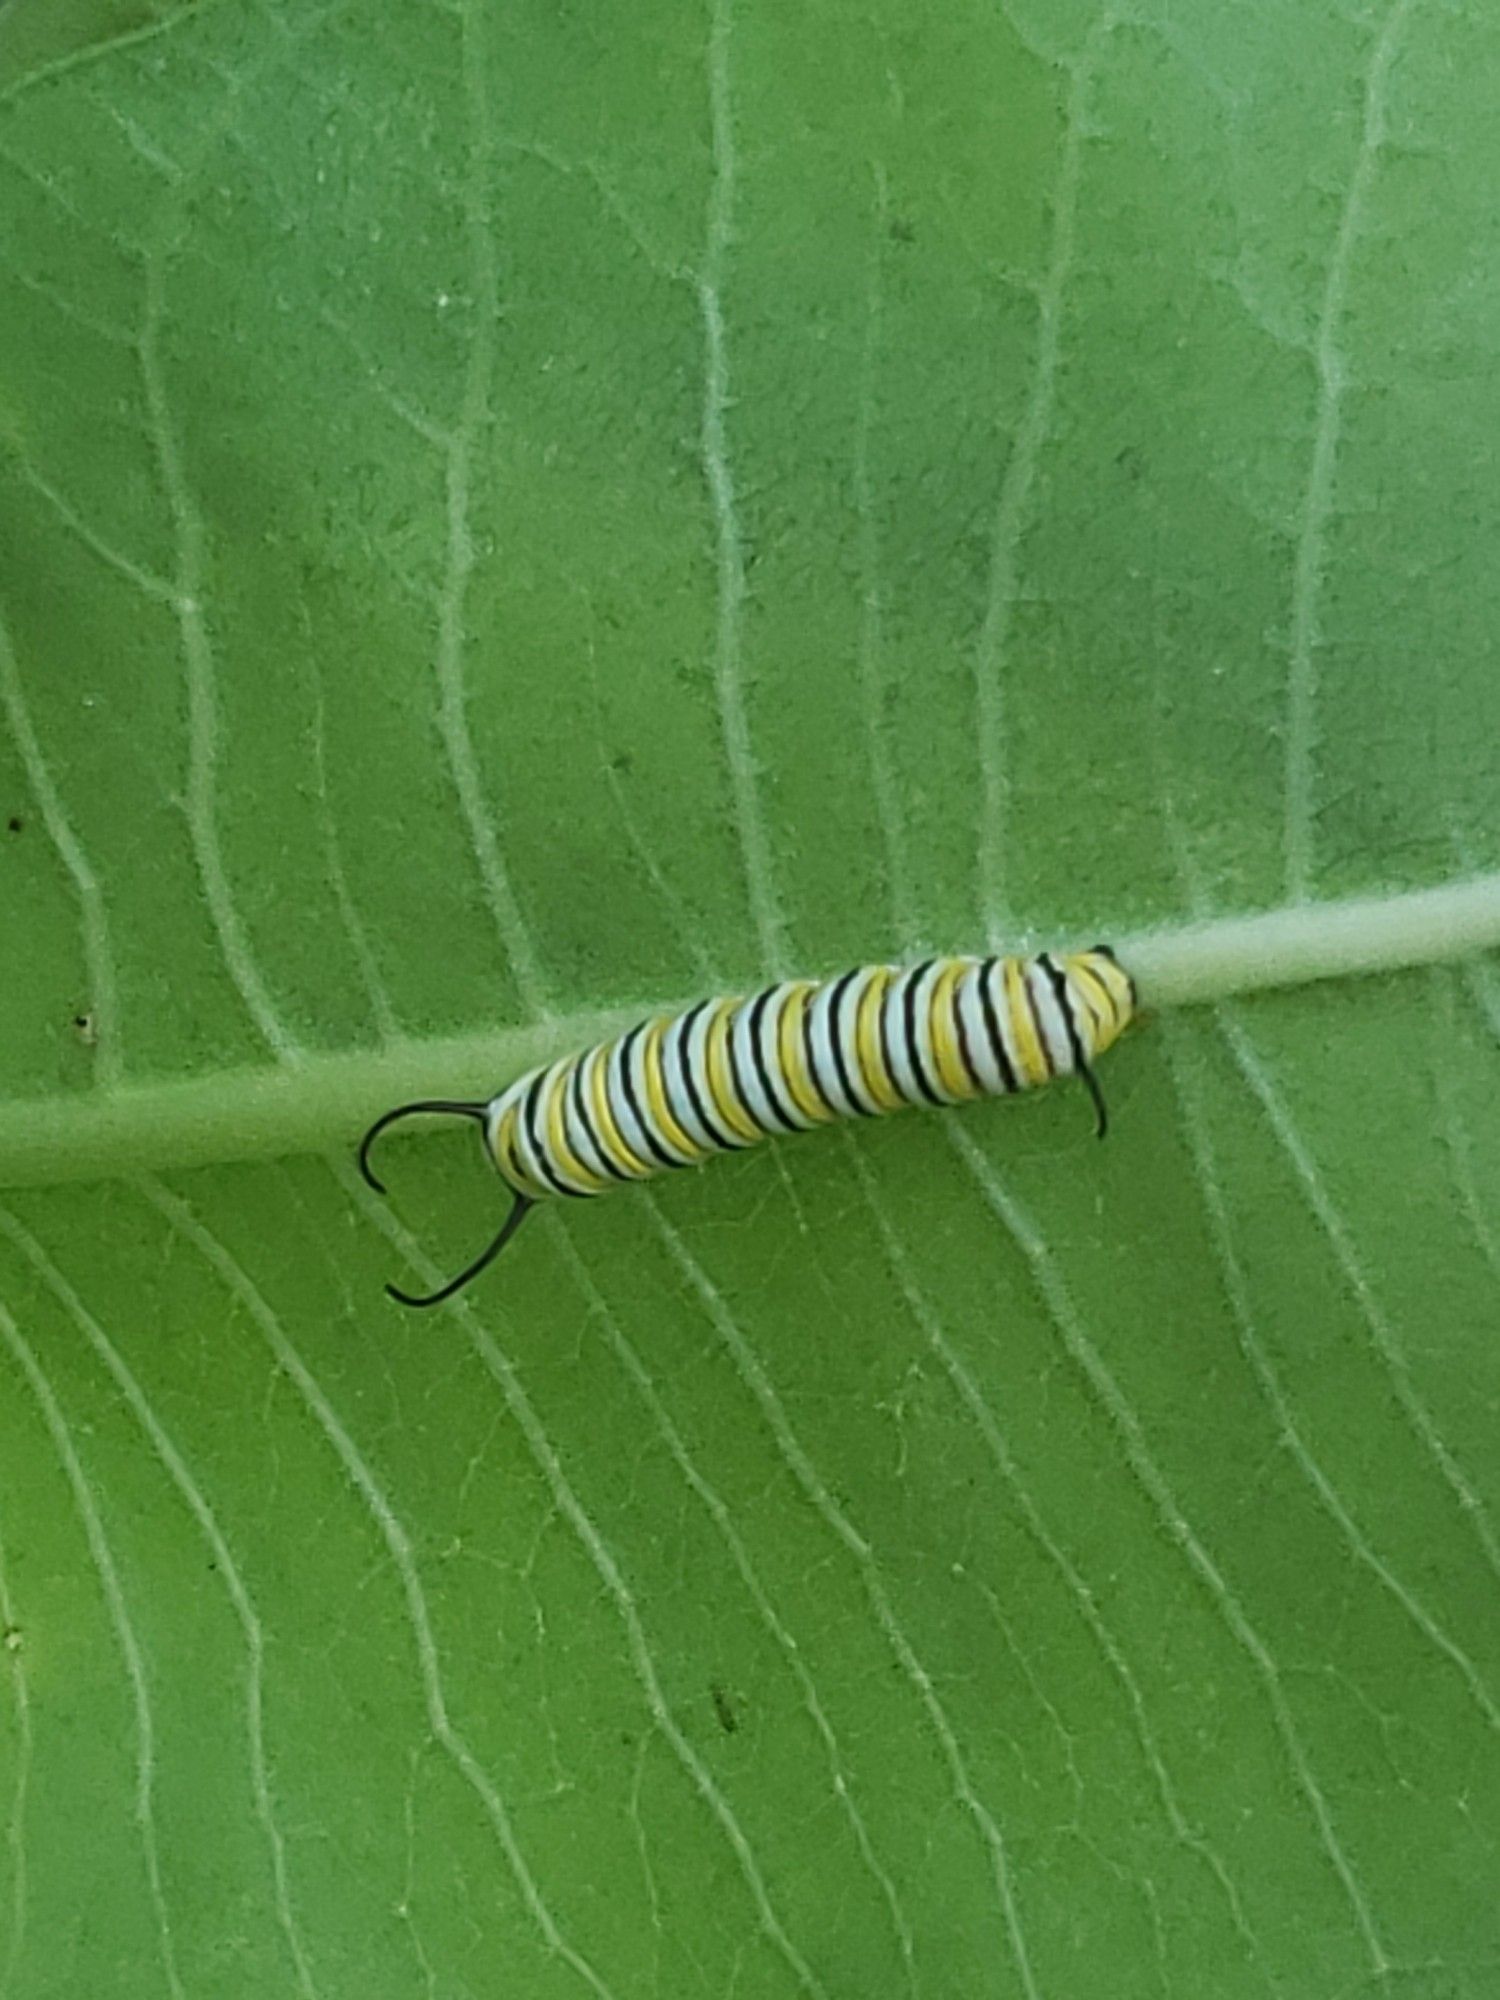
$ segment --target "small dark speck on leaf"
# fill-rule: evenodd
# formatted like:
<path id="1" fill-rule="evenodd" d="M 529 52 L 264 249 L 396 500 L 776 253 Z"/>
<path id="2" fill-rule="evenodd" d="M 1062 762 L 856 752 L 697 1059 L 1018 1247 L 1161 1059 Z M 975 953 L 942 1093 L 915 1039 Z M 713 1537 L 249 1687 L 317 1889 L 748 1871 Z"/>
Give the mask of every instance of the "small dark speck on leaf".
<path id="1" fill-rule="evenodd" d="M 0 1642 L 8 1652 L 14 1653 L 20 1650 L 22 1643 L 22 1629 L 18 1626 L 8 1624 L 0 1628 Z"/>
<path id="2" fill-rule="evenodd" d="M 716 1683 L 710 1686 L 710 1692 L 717 1718 L 723 1730 L 727 1733 L 734 1733 L 738 1726 L 738 1720 L 725 1689 Z"/>
<path id="3" fill-rule="evenodd" d="M 7 820 L 7 830 L 12 834 L 18 834 L 24 829 L 25 821 L 20 815 L 11 815 Z"/>
<path id="4" fill-rule="evenodd" d="M 634 753 L 626 751 L 618 754 L 610 760 L 610 768 L 617 776 L 629 776 L 633 773 L 635 761 Z"/>
<path id="5" fill-rule="evenodd" d="M 91 1048 L 97 1045 L 98 1035 L 95 1017 L 90 1013 L 78 1013 L 73 1017 L 72 1025 L 82 1043 Z"/>
<path id="6" fill-rule="evenodd" d="M 888 225 L 890 237 L 898 243 L 907 244 L 913 243 L 916 239 L 915 227 L 910 220 L 897 216 L 892 216 Z"/>

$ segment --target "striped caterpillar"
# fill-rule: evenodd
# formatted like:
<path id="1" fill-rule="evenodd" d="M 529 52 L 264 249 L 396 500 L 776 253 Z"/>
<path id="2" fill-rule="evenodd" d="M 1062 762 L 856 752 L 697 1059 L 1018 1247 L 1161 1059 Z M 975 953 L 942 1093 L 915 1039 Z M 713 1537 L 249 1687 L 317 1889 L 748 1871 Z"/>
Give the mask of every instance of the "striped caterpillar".
<path id="1" fill-rule="evenodd" d="M 491 1264 L 534 1204 L 553 1197 L 587 1197 L 756 1142 L 851 1116 L 876 1116 L 910 1105 L 948 1106 L 1037 1087 L 1060 1075 L 1079 1074 L 1092 1094 L 1102 1137 L 1107 1115 L 1091 1062 L 1120 1036 L 1136 1010 L 1135 986 L 1108 946 L 1073 954 L 929 960 L 908 968 L 865 966 L 824 981 L 784 981 L 744 999 L 707 999 L 680 1015 L 652 1017 L 618 1038 L 528 1072 L 488 1101 L 423 1100 L 399 1106 L 375 1121 L 361 1144 L 358 1161 L 367 1183 L 385 1193 L 369 1164 L 370 1145 L 392 1123 L 421 1112 L 459 1115 L 480 1123 L 490 1161 L 514 1194 L 513 1206 L 494 1240 L 459 1275 L 431 1295 L 416 1297 L 388 1285 L 389 1295 L 410 1306 L 432 1306 L 450 1297 Z"/>

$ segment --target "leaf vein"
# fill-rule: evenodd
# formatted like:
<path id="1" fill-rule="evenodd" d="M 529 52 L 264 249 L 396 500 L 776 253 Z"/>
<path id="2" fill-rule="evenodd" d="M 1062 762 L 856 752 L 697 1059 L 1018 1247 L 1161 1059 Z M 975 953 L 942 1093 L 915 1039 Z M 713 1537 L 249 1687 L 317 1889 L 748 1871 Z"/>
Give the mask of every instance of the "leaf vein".
<path id="1" fill-rule="evenodd" d="M 1076 259 L 1076 222 L 1089 104 L 1105 43 L 1116 25 L 1115 7 L 1105 6 L 1070 71 L 1061 155 L 1052 204 L 1052 228 L 1046 270 L 1037 292 L 1037 347 L 1029 391 L 1005 467 L 992 529 L 986 609 L 973 662 L 981 789 L 977 843 L 981 925 L 994 945 L 1011 924 L 1006 897 L 1005 866 L 1010 799 L 1005 750 L 1005 674 L 1019 583 L 1019 549 L 1031 512 L 1038 467 L 1054 418 L 1064 302 Z"/>
<path id="2" fill-rule="evenodd" d="M 109 1373 L 196 1522 L 214 1558 L 215 1572 L 222 1578 L 242 1634 L 246 1656 L 245 1698 L 247 1747 L 254 1809 L 268 1847 L 276 1913 L 305 2000 L 316 2000 L 317 1990 L 292 1903 L 285 1845 L 271 1793 L 264 1735 L 264 1629 L 247 1585 L 210 1504 L 139 1381 L 102 1325 L 30 1231 L 12 1213 L 0 1208 L 0 1230 L 43 1281 Z"/>
<path id="3" fill-rule="evenodd" d="M 707 51 L 707 81 L 712 143 L 712 166 L 707 207 L 704 257 L 696 288 L 704 339 L 704 388 L 700 436 L 702 463 L 711 501 L 716 545 L 717 600 L 713 667 L 721 730 L 751 914 L 766 963 L 780 975 L 786 969 L 788 944 L 785 919 L 775 887 L 775 872 L 745 698 L 743 612 L 747 589 L 744 542 L 727 439 L 727 415 L 730 404 L 729 364 L 721 295 L 732 237 L 737 170 L 730 66 L 731 0 L 712 0 Z"/>
<path id="4" fill-rule="evenodd" d="M 742 1381 L 756 1402 L 782 1456 L 817 1513 L 854 1562 L 867 1599 L 883 1635 L 924 1710 L 950 1772 L 957 1799 L 966 1809 L 988 1854 L 1007 1942 L 1026 2000 L 1040 2000 L 1005 1838 L 1000 1824 L 974 1784 L 951 1721 L 929 1673 L 897 1617 L 868 1542 L 836 1500 L 794 1432 L 769 1377 L 720 1292 L 663 1213 L 651 1190 L 644 1188 L 638 1192 L 671 1256 L 704 1306 Z"/>
<path id="5" fill-rule="evenodd" d="M 296 1062 L 302 1051 L 282 1022 L 257 962 L 226 871 L 219 835 L 217 797 L 220 739 L 216 660 L 204 609 L 206 525 L 194 502 L 183 465 L 158 349 L 164 303 L 161 253 L 146 262 L 145 310 L 137 350 L 153 440 L 177 547 L 173 603 L 178 623 L 188 696 L 188 767 L 185 808 L 191 843 L 212 921 L 229 975 L 252 1021 L 273 1054 L 282 1062 Z"/>
<path id="6" fill-rule="evenodd" d="M 0 616 L 0 702 L 47 833 L 72 882 L 79 906 L 83 948 L 96 1034 L 97 1059 L 101 1086 L 117 1087 L 123 1075 L 117 974 L 107 908 L 98 878 L 67 813 L 33 725 L 8 630 Z"/>
<path id="7" fill-rule="evenodd" d="M 498 273 L 486 183 L 492 160 L 489 102 L 481 42 L 482 8 L 477 0 L 468 0 L 462 15 L 463 80 L 469 127 L 469 156 L 463 196 L 464 222 L 469 249 L 474 321 L 465 373 L 462 408 L 445 459 L 446 550 L 444 575 L 438 601 L 438 629 L 435 665 L 438 688 L 438 729 L 485 894 L 520 997 L 532 1014 L 545 1011 L 549 988 L 538 951 L 520 909 L 487 803 L 469 720 L 465 667 L 467 601 L 476 558 L 471 520 L 475 451 L 490 422 L 495 333 L 500 311 Z"/>
<path id="8" fill-rule="evenodd" d="M 1376 1551 L 1349 1511 L 1336 1485 L 1302 1435 L 1274 1362 L 1257 1336 L 1244 1269 L 1233 1242 L 1226 1191 L 1214 1151 L 1209 1124 L 1183 1054 L 1181 1029 L 1168 1027 L 1167 1060 L 1189 1149 L 1193 1157 L 1238 1341 L 1287 1453 L 1359 1563 L 1366 1567 L 1422 1634 L 1455 1667 L 1489 1728 L 1500 1732 L 1500 1712 L 1472 1661 Z"/>
<path id="9" fill-rule="evenodd" d="M 850 1783 L 844 1752 L 796 1640 L 779 1613 L 757 1571 L 725 1501 L 695 1461 L 636 1348 L 632 1345 L 572 1240 L 570 1231 L 560 1232 L 564 1253 L 578 1284 L 596 1311 L 613 1353 L 647 1407 L 675 1465 L 713 1523 L 761 1619 L 795 1678 L 805 1707 L 822 1744 L 834 1791 L 867 1871 L 877 1885 L 890 1916 L 909 1992 L 917 1993 L 912 1932 L 891 1873 L 880 1860 Z"/>
<path id="10" fill-rule="evenodd" d="M 1071 1357 L 1119 1437 L 1128 1466 L 1152 1504 L 1165 1531 L 1207 1591 L 1208 1598 L 1261 1681 L 1292 1775 L 1311 1813 L 1321 1845 L 1341 1885 L 1372 1971 L 1381 1975 L 1393 1964 L 1358 1874 L 1334 1824 L 1330 1806 L 1315 1773 L 1290 1706 L 1275 1659 L 1241 1605 L 1228 1580 L 1183 1513 L 1170 1484 L 1149 1449 L 1141 1422 L 1086 1330 L 1039 1229 L 970 1136 L 945 1120 L 949 1140 L 972 1173 L 985 1201 L 1013 1239 L 1031 1269 L 1039 1294 Z"/>
<path id="11" fill-rule="evenodd" d="M 1393 0 L 1374 42 L 1365 82 L 1362 130 L 1326 275 L 1314 346 L 1317 392 L 1313 448 L 1302 505 L 1292 583 L 1290 672 L 1288 677 L 1284 783 L 1285 805 L 1284 837 L 1288 892 L 1294 900 L 1305 900 L 1310 885 L 1313 767 L 1316 728 L 1318 616 L 1348 366 L 1339 344 L 1354 256 L 1379 152 L 1385 138 L 1386 90 L 1396 46 L 1414 0 Z"/>
<path id="12" fill-rule="evenodd" d="M 1236 1064 L 1260 1104 L 1268 1124 L 1291 1165 L 1358 1306 L 1374 1350 L 1391 1382 L 1398 1404 L 1412 1432 L 1430 1456 L 1483 1549 L 1489 1567 L 1500 1581 L 1500 1547 L 1485 1503 L 1443 1437 L 1414 1384 L 1409 1365 L 1398 1344 L 1390 1320 L 1380 1304 L 1350 1232 L 1291 1113 L 1237 1013 L 1227 1003 L 1215 1009 L 1216 1022 Z"/>
<path id="13" fill-rule="evenodd" d="M 155 1723 L 144 1661 L 119 1569 L 92 1489 L 76 1448 L 70 1425 L 35 1352 L 8 1309 L 0 1305 L 0 1337 L 25 1376 L 40 1410 L 74 1499 L 128 1680 L 135 1734 L 135 1798 L 133 1815 L 142 1845 L 143 1859 L 164 1974 L 173 2000 L 187 2000 L 179 1972 L 162 1877 L 155 1811 Z"/>
<path id="14" fill-rule="evenodd" d="M 1211 1842 L 1189 1823 L 1154 1732 L 1141 1689 L 1127 1657 L 1100 1610 L 1095 1595 L 1072 1560 L 1052 1534 L 1025 1483 L 999 1422 L 968 1366 L 952 1346 L 937 1313 L 913 1272 L 910 1257 L 896 1230 L 869 1165 L 852 1137 L 846 1135 L 846 1144 L 878 1228 L 891 1269 L 917 1325 L 971 1415 L 991 1457 L 1015 1503 L 1028 1538 L 1063 1581 L 1093 1641 L 1125 1699 L 1135 1735 L 1171 1834 L 1214 1876 L 1251 1964 L 1261 1964 L 1264 1954 L 1247 1921 L 1238 1890 Z"/>
<path id="15" fill-rule="evenodd" d="M 10 1674 L 16 1733 L 16 1758 L 10 1809 L 6 1824 L 6 1843 L 11 1855 L 10 1930 L 0 1977 L 0 1991 L 7 1995 L 14 1993 L 16 1973 L 24 1952 L 29 1906 L 29 1882 L 26 1831 L 29 1792 L 34 1753 L 34 1732 L 29 1681 L 24 1656 L 24 1639 L 17 1604 L 10 1591 L 5 1543 L 0 1535 L 0 1651 L 4 1652 Z"/>
<path id="16" fill-rule="evenodd" d="M 667 1702 L 637 1605 L 616 1559 L 578 1497 L 509 1357 L 478 1320 L 471 1305 L 460 1297 L 455 1306 L 473 1348 L 497 1386 L 554 1501 L 605 1588 L 624 1627 L 630 1659 L 653 1724 L 673 1752 L 728 1843 L 751 1898 L 761 1930 L 786 1963 L 804 1992 L 826 2000 L 825 1989 L 785 1930 L 770 1901 L 762 1871 L 735 1812 L 702 1757 L 687 1738 Z M 408 1232 L 366 1190 L 348 1169 L 339 1167 L 335 1177 L 377 1228 L 432 1285 L 441 1277 Z"/>
<path id="17" fill-rule="evenodd" d="M 250 1316 L 279 1364 L 302 1398 L 372 1518 L 400 1582 L 416 1655 L 424 1706 L 433 1736 L 481 1804 L 534 1923 L 548 1947 L 601 2000 L 612 2000 L 611 1991 L 587 1959 L 565 1938 L 526 1860 L 501 1793 L 451 1717 L 427 1597 L 408 1532 L 375 1473 L 283 1327 L 280 1318 L 243 1266 L 186 1202 L 149 1177 L 137 1183 L 146 1199 L 163 1215 L 175 1233 L 191 1244 Z"/>

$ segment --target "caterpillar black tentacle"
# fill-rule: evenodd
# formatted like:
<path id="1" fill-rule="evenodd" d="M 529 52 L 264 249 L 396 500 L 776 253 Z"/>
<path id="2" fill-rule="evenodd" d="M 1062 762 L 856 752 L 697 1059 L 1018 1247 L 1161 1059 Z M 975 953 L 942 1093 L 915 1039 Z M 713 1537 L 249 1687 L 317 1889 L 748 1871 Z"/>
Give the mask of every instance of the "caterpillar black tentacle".
<path id="1" fill-rule="evenodd" d="M 706 1000 L 680 1015 L 653 1017 L 617 1039 L 528 1072 L 486 1103 L 440 1099 L 401 1105 L 374 1122 L 359 1148 L 359 1166 L 370 1186 L 385 1192 L 369 1164 L 369 1146 L 391 1123 L 419 1112 L 458 1115 L 482 1124 L 486 1153 L 516 1198 L 503 1226 L 479 1257 L 435 1293 L 417 1297 L 388 1286 L 389 1295 L 413 1307 L 441 1304 L 489 1266 L 535 1203 L 554 1197 L 585 1198 L 775 1136 L 854 1116 L 874 1116 L 917 1104 L 947 1106 L 1039 1087 L 1059 1075 L 1078 1074 L 1092 1095 L 1099 1137 L 1107 1131 L 1107 1109 L 1092 1064 L 1122 1033 L 1137 1011 L 1135 985 L 1108 945 L 1082 952 L 1032 957 L 938 957 L 908 968 L 869 965 L 823 981 L 785 981 L 745 999 Z"/>
<path id="2" fill-rule="evenodd" d="M 363 1136 L 358 1153 L 358 1163 L 361 1174 L 369 1186 L 379 1194 L 388 1192 L 369 1164 L 369 1152 L 374 1141 L 390 1126 L 410 1116 L 421 1114 L 465 1115 L 482 1123 L 487 1118 L 488 1108 L 486 1103 L 448 1100 L 420 1100 L 398 1106 L 379 1117 Z"/>
<path id="3" fill-rule="evenodd" d="M 415 1296 L 389 1283 L 385 1288 L 387 1295 L 396 1301 L 410 1307 L 425 1308 L 441 1304 L 461 1290 L 496 1258 L 509 1241 L 529 1211 L 535 1204 L 523 1195 L 515 1194 L 506 1220 L 496 1235 L 483 1251 L 452 1279 L 430 1294 Z"/>

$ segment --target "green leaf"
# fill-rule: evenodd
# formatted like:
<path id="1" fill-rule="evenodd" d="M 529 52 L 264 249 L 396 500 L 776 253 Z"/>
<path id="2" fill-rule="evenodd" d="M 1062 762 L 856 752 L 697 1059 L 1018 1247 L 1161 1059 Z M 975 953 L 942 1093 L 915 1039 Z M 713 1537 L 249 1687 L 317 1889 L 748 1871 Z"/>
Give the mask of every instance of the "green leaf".
<path id="1" fill-rule="evenodd" d="M 340 5 L 12 5 L 0 42 L 0 1181 L 0 1993 L 42 1995 L 729 1996 L 1482 2000 L 1500 1966 L 1500 1012 L 1497 784 L 1500 42 L 1480 0 L 1383 0 L 1350 8 L 1023 0 L 987 10 Z M 493 1232 L 502 1195 L 470 1140 L 391 1140 L 389 1202 L 359 1184 L 349 1152 L 365 1120 L 410 1093 L 484 1090 L 650 1006 L 873 958 L 1099 936 L 1119 940 L 1150 1012 L 1104 1067 L 1113 1130 L 1099 1147 L 1077 1089 L 776 1146 L 532 1224 L 486 1279 L 441 1314 L 403 1313 L 381 1286 L 437 1282 Z"/>

